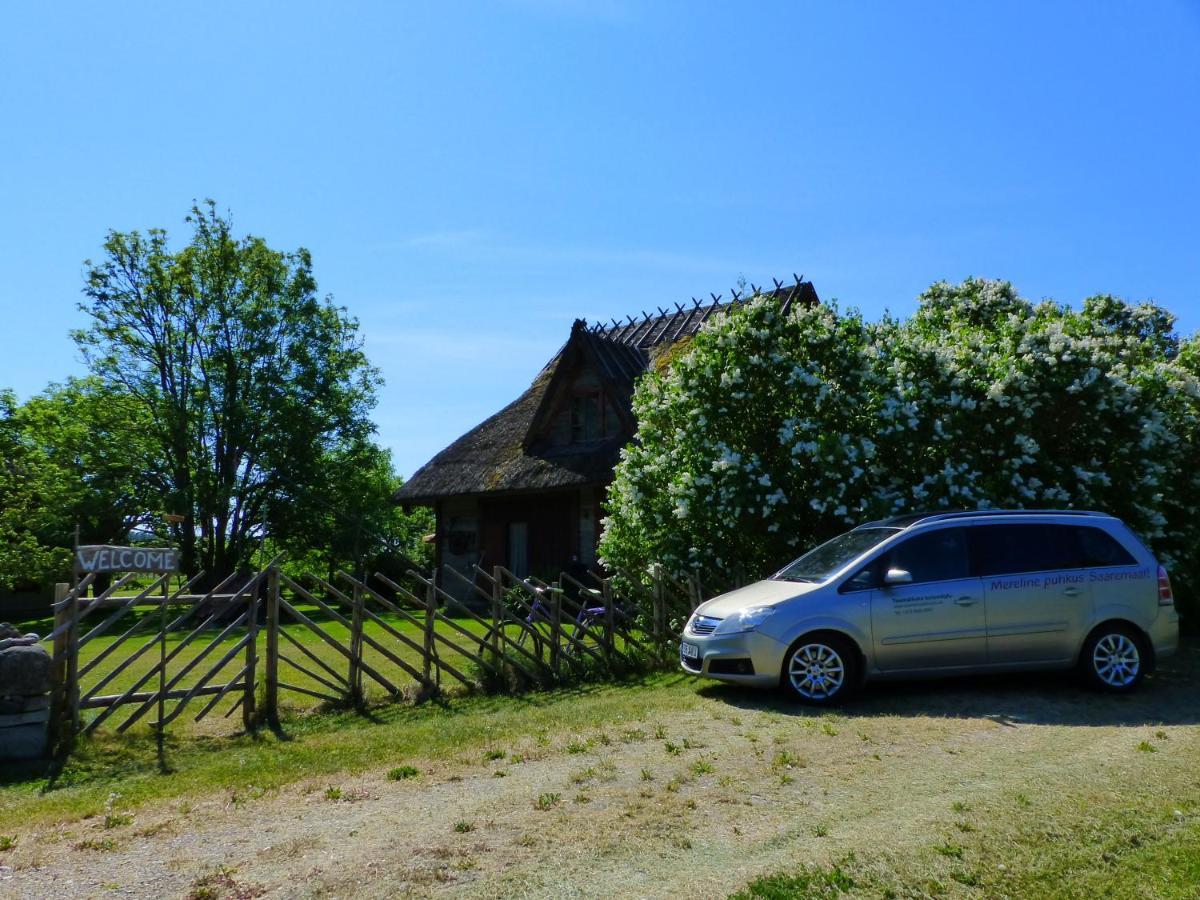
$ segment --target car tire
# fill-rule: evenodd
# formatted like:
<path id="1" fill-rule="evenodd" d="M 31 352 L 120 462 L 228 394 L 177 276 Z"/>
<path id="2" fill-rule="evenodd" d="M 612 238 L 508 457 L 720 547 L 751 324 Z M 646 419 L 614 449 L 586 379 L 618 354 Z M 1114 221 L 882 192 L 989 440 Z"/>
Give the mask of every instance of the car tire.
<path id="1" fill-rule="evenodd" d="M 856 649 L 850 640 L 839 635 L 827 633 L 815 633 L 801 638 L 792 645 L 785 657 L 781 675 L 781 684 L 787 695 L 800 702 L 815 706 L 833 706 L 846 700 L 857 688 L 859 676 L 859 661 Z"/>
<path id="2" fill-rule="evenodd" d="M 1115 624 L 1098 627 L 1085 642 L 1081 651 L 1079 663 L 1080 673 L 1090 687 L 1108 693 L 1126 693 L 1136 689 L 1144 678 L 1150 659 L 1145 640 L 1137 631 L 1127 626 Z"/>

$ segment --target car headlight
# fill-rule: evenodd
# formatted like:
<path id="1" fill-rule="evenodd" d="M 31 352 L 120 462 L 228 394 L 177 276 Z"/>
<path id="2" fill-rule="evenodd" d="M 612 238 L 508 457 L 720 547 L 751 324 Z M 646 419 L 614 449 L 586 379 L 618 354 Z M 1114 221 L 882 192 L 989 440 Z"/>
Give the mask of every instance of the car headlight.
<path id="1" fill-rule="evenodd" d="M 731 615 L 721 621 L 715 629 L 716 633 L 736 633 L 750 631 L 758 627 L 771 615 L 775 612 L 775 606 L 759 606 L 745 609 Z"/>

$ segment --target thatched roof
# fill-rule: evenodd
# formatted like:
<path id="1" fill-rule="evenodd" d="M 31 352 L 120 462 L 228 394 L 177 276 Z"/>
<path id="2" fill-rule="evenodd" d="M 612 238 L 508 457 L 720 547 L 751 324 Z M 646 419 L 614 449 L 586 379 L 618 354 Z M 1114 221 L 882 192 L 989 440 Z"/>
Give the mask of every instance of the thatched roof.
<path id="1" fill-rule="evenodd" d="M 726 303 L 716 296 L 707 304 L 697 301 L 636 319 L 602 325 L 576 320 L 569 339 L 520 397 L 448 446 L 415 473 L 394 496 L 397 503 L 426 504 L 445 497 L 605 485 L 610 481 L 622 447 L 631 438 L 634 428 L 630 405 L 636 380 L 657 359 L 663 359 L 681 342 L 694 336 L 714 313 L 759 295 L 779 296 L 785 311 L 794 303 L 812 304 L 819 301 L 811 284 L 798 278 L 793 286 L 761 291 L 756 287 L 745 297 L 736 291 Z M 554 410 L 554 397 L 581 360 L 592 366 L 623 421 L 622 433 L 612 439 L 562 447 L 550 447 L 534 439 Z"/>

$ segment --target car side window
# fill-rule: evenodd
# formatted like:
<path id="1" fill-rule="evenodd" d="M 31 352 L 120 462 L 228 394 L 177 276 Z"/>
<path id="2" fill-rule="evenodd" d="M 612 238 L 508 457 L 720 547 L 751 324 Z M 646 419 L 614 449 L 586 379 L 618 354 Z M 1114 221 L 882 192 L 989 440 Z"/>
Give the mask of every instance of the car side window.
<path id="1" fill-rule="evenodd" d="M 891 568 L 901 569 L 911 574 L 913 583 L 919 583 L 959 579 L 969 577 L 969 569 L 965 528 L 949 528 L 932 531 L 917 535 L 901 543 L 886 555 L 884 571 Z"/>
<path id="2" fill-rule="evenodd" d="M 1089 526 L 1076 526 L 1074 530 L 1080 547 L 1083 567 L 1099 567 L 1135 565 L 1136 560 L 1116 539 L 1101 529 Z"/>
<path id="3" fill-rule="evenodd" d="M 1082 555 L 1078 538 L 1072 526 L 1049 524 L 986 524 L 972 527 L 969 538 L 973 573 L 982 577 L 1020 573 L 1082 568 Z"/>

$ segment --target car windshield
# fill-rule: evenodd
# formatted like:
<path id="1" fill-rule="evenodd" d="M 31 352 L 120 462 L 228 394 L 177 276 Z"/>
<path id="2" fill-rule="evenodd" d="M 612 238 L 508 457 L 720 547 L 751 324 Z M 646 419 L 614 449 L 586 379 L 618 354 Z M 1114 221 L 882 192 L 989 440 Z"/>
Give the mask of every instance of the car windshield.
<path id="1" fill-rule="evenodd" d="M 857 529 L 843 534 L 830 540 L 807 553 L 773 576 L 777 579 L 801 582 L 823 582 L 844 566 L 862 554 L 898 532 L 901 529 L 886 527 L 870 527 Z"/>

